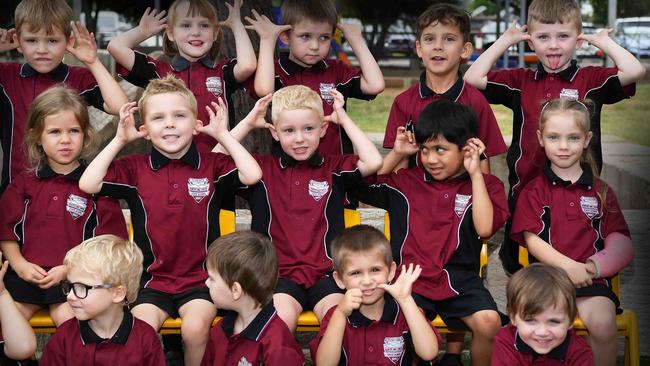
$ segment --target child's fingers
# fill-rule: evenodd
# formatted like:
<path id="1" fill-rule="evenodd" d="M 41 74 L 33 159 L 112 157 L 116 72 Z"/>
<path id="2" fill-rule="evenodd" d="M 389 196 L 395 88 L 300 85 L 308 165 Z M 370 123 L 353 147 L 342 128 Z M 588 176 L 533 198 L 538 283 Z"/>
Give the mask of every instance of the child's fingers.
<path id="1" fill-rule="evenodd" d="M 9 262 L 6 260 L 2 262 L 2 265 L 0 269 L 0 278 L 3 278 L 8 268 Z M 1 254 L 0 256 L 0 261 L 1 259 Z"/>

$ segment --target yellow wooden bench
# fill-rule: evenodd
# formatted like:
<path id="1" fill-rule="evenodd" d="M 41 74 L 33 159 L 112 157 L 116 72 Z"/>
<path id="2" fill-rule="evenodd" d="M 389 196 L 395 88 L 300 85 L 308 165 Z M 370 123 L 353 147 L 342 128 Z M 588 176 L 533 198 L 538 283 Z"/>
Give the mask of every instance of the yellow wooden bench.
<path id="1" fill-rule="evenodd" d="M 639 366 L 640 362 L 640 354 L 638 328 L 638 320 L 634 311 L 627 309 L 623 309 L 623 313 L 616 315 L 617 335 L 625 337 L 625 366 Z M 582 335 L 588 335 L 588 331 L 581 318 L 577 317 L 573 323 L 573 327 L 577 334 Z M 523 266 L 529 265 L 529 258 L 527 249 L 523 246 L 519 246 L 519 263 Z M 612 278 L 612 291 L 620 298 L 620 278 L 618 275 Z"/>

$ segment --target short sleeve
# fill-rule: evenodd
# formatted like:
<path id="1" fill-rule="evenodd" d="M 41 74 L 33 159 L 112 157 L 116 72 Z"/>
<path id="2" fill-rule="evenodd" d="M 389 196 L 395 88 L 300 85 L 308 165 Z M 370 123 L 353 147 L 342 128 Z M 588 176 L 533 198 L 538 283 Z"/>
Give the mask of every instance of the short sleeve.
<path id="1" fill-rule="evenodd" d="M 587 342 L 583 338 L 576 335 L 574 331 L 570 331 L 570 350 L 567 356 L 567 364 L 571 365 L 580 366 L 590 366 L 594 365 L 594 359 L 593 352 L 591 348 Z"/>
<path id="2" fill-rule="evenodd" d="M 397 96 L 393 102 L 391 108 L 388 118 L 385 131 L 383 143 L 383 148 L 393 149 L 394 143 L 397 133 L 397 128 L 401 126 L 405 126 L 412 121 L 408 120 L 408 116 L 404 112 L 400 106 L 400 96 Z"/>
<path id="3" fill-rule="evenodd" d="M 505 153 L 507 148 L 493 112 L 486 99 L 477 89 L 472 90 L 471 107 L 478 119 L 478 127 L 477 136 L 485 145 L 485 156 L 490 157 Z M 467 84 L 465 87 L 474 88 L 468 85 Z"/>
<path id="4" fill-rule="evenodd" d="M 137 184 L 136 160 L 137 156 L 129 156 L 116 160 L 111 163 L 103 180 L 102 188 L 98 194 L 99 195 L 128 200 L 130 196 Z"/>
<path id="5" fill-rule="evenodd" d="M 104 99 L 98 84 L 92 73 L 88 69 L 79 67 L 70 67 L 75 73 L 79 73 L 78 85 L 69 85 L 75 88 L 88 105 L 96 108 L 104 112 Z"/>
<path id="6" fill-rule="evenodd" d="M 43 350 L 39 365 L 44 366 L 56 366 L 69 364 L 66 359 L 65 344 L 65 337 L 60 327 L 57 332 L 55 332 L 46 344 Z M 71 321 L 76 321 L 76 319 L 72 319 Z"/>
<path id="7" fill-rule="evenodd" d="M 616 196 L 613 190 L 608 186 L 603 209 L 603 224 L 601 230 L 603 237 L 607 237 L 611 233 L 617 232 L 629 237 L 630 237 L 630 232 L 622 211 L 620 207 Z"/>
<path id="8" fill-rule="evenodd" d="M 493 208 L 493 217 L 492 232 L 490 236 L 494 235 L 505 223 L 510 216 L 504 186 L 502 182 L 497 178 L 491 175 L 484 175 L 487 189 Z"/>
<path id="9" fill-rule="evenodd" d="M 22 238 L 18 236 L 16 228 L 22 220 L 25 209 L 25 203 L 26 199 L 24 189 L 24 183 L 25 172 L 16 177 L 7 187 L 0 199 L 0 207 L 2 207 L 2 215 L 0 215 L 0 241 L 18 241 Z"/>
<path id="10" fill-rule="evenodd" d="M 524 366 L 518 351 L 514 346 L 513 341 L 509 336 L 510 330 L 507 326 L 500 329 L 494 339 L 492 351 L 491 365 L 512 366 Z"/>
<path id="11" fill-rule="evenodd" d="M 170 70 L 169 65 L 148 55 L 135 51 L 135 57 L 133 67 L 130 71 L 121 65 L 118 64 L 116 70 L 117 74 L 124 78 L 125 80 L 134 85 L 142 88 L 146 87 L 150 80 L 160 78 L 166 74 L 165 69 Z"/>
<path id="12" fill-rule="evenodd" d="M 514 212 L 511 233 L 511 239 L 523 246 L 526 246 L 523 235 L 526 230 L 537 235 L 541 235 L 544 227 L 543 220 L 545 210 L 540 193 L 535 189 L 529 184 L 521 193 L 517 201 L 516 207 Z M 548 237 L 542 239 L 549 241 Z"/>
<path id="13" fill-rule="evenodd" d="M 342 177 L 346 192 L 348 191 L 354 190 L 363 185 L 363 178 L 357 164 L 360 158 L 356 155 L 344 155 L 339 157 L 332 156 L 327 158 L 332 158 L 334 163 L 332 167 L 332 172 L 338 174 Z"/>
<path id="14" fill-rule="evenodd" d="M 126 222 L 119 203 L 117 200 L 107 197 L 96 197 L 98 225 L 95 230 L 95 235 L 112 234 L 120 237 L 124 239 L 128 239 L 128 235 L 126 226 Z"/>
<path id="15" fill-rule="evenodd" d="M 337 69 L 337 90 L 345 97 L 358 99 L 369 100 L 375 99 L 376 95 L 362 93 L 360 81 L 362 73 L 360 69 L 348 65 L 338 60 L 334 64 L 330 64 L 330 67 L 334 65 Z"/>
<path id="16" fill-rule="evenodd" d="M 520 106 L 513 104 L 518 100 L 517 95 L 521 94 L 521 86 L 525 71 L 525 69 L 511 69 L 507 70 L 496 70 L 488 72 L 487 76 L 488 80 L 486 87 L 482 92 L 490 104 L 501 104 L 511 109 L 519 107 Z"/>

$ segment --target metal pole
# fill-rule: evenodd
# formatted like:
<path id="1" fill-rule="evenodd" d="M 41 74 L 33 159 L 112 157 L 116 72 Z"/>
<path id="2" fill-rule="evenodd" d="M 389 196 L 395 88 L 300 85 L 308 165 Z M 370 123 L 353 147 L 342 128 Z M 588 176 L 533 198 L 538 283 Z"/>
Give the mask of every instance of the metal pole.
<path id="1" fill-rule="evenodd" d="M 608 0 L 608 26 L 613 29 L 615 29 L 617 14 L 616 15 L 617 4 L 617 0 Z M 608 56 L 606 60 L 606 65 L 612 67 L 610 66 L 614 66 L 614 63 L 612 59 Z"/>
<path id="2" fill-rule="evenodd" d="M 73 7 L 74 19 L 81 21 L 80 17 L 82 6 L 82 0 L 74 0 L 73 3 Z"/>
<path id="3" fill-rule="evenodd" d="M 505 0 L 504 11 L 504 21 L 506 30 L 510 22 L 510 0 Z M 509 50 L 506 50 L 506 51 L 503 56 L 503 68 L 508 68 L 509 62 Z"/>
<path id="4" fill-rule="evenodd" d="M 154 3 L 154 8 L 159 11 L 161 10 L 161 4 L 160 0 L 155 0 Z M 157 34 L 155 37 L 155 45 L 156 47 L 160 47 L 162 45 L 159 43 L 160 39 L 160 38 Z"/>
<path id="5" fill-rule="evenodd" d="M 526 24 L 527 20 L 526 15 L 527 8 L 526 10 L 526 0 L 520 0 L 520 6 L 519 4 L 520 9 L 519 22 L 522 24 Z M 519 43 L 518 66 L 519 68 L 525 67 L 524 61 L 525 43 L 526 42 L 521 42 Z"/>

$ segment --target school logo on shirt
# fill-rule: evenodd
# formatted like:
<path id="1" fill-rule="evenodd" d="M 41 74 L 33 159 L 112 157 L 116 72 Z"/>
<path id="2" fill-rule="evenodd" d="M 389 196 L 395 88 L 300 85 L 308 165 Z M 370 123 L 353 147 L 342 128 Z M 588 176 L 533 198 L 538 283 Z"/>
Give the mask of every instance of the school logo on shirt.
<path id="1" fill-rule="evenodd" d="M 591 197 L 581 196 L 580 199 L 580 203 L 582 210 L 589 219 L 593 219 L 599 212 L 598 201 L 596 197 Z"/>
<path id="2" fill-rule="evenodd" d="M 189 178 L 187 183 L 188 187 L 188 191 L 189 195 L 193 197 L 196 202 L 198 203 L 204 198 L 209 195 L 210 189 L 209 180 L 206 178 Z"/>
<path id="3" fill-rule="evenodd" d="M 334 99 L 330 91 L 332 89 L 335 87 L 334 83 L 320 83 L 319 91 L 320 91 L 321 98 L 326 101 L 329 105 L 332 105 Z"/>
<path id="4" fill-rule="evenodd" d="M 321 182 L 313 180 L 309 180 L 308 190 L 310 195 L 317 201 L 318 201 L 325 195 L 326 195 L 329 189 L 329 185 L 327 181 L 323 181 Z"/>
<path id="5" fill-rule="evenodd" d="M 454 209 L 457 216 L 460 217 L 462 216 L 466 209 L 472 196 L 468 195 L 456 194 L 455 199 L 455 207 Z"/>
<path id="6" fill-rule="evenodd" d="M 71 216 L 75 220 L 82 216 L 86 210 L 88 201 L 86 198 L 71 194 L 68 198 L 66 204 L 66 209 Z"/>
<path id="7" fill-rule="evenodd" d="M 252 366 L 252 365 L 243 355 L 242 357 L 238 362 L 238 366 Z"/>
<path id="8" fill-rule="evenodd" d="M 205 82 L 207 90 L 211 92 L 215 97 L 219 97 L 223 92 L 223 85 L 222 80 L 220 77 L 216 76 L 211 76 L 213 77 L 208 77 Z"/>
<path id="9" fill-rule="evenodd" d="M 562 99 L 575 100 L 579 100 L 579 93 L 577 89 L 563 89 L 560 93 L 560 98 Z"/>
<path id="10" fill-rule="evenodd" d="M 401 336 L 397 337 L 385 337 L 383 345 L 384 355 L 387 358 L 395 365 L 400 359 L 404 350 L 404 343 L 405 345 L 404 338 Z"/>

